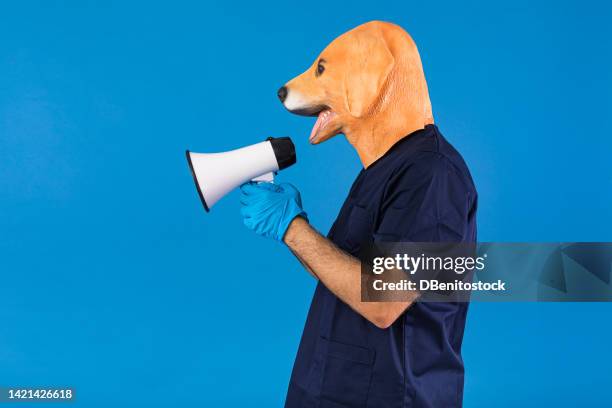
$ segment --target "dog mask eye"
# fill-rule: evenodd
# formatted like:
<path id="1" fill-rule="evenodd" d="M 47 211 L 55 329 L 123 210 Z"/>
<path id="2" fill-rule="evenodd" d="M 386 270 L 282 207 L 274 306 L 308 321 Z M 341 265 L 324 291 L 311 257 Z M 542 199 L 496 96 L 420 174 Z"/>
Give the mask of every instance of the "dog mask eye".
<path id="1" fill-rule="evenodd" d="M 316 71 L 316 76 L 320 76 L 325 70 L 325 66 L 323 64 L 325 61 L 322 59 L 318 61 L 318 63 Z"/>

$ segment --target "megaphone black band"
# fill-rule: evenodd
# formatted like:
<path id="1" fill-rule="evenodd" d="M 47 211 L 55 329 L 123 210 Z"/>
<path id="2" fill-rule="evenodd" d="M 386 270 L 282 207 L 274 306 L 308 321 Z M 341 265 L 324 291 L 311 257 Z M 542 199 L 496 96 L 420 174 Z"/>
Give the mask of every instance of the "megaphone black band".
<path id="1" fill-rule="evenodd" d="M 289 137 L 285 137 L 275 138 L 270 137 L 267 139 L 271 144 L 278 164 L 279 170 L 284 169 L 296 163 L 296 156 L 295 147 L 293 143 Z"/>
<path id="2" fill-rule="evenodd" d="M 206 212 L 209 212 L 210 210 L 205 200 L 203 193 L 200 188 L 195 171 L 194 170 L 190 155 L 190 151 L 186 149 L 186 156 L 191 173 L 201 201 Z"/>

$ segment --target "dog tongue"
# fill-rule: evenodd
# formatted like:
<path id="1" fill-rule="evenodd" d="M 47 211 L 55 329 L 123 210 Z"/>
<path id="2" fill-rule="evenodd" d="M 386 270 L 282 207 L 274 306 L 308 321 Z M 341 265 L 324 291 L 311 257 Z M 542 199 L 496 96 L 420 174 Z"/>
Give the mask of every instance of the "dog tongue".
<path id="1" fill-rule="evenodd" d="M 323 119 L 323 115 L 324 111 L 321 111 L 318 116 L 316 121 L 311 131 L 310 138 L 309 136 L 309 141 L 313 141 L 318 131 L 321 126 Z"/>

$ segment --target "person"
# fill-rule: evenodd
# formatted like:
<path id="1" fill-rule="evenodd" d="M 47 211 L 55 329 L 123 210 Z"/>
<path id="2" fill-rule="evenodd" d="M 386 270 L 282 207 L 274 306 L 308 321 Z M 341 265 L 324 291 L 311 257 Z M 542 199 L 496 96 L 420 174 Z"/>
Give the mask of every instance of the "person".
<path id="1" fill-rule="evenodd" d="M 436 125 L 429 124 L 400 138 L 386 151 L 364 164 L 326 238 L 310 225 L 298 191 L 292 184 L 248 183 L 241 186 L 241 212 L 246 226 L 259 234 L 285 243 L 305 267 L 318 281 L 305 326 L 288 388 L 285 407 L 459 407 L 462 403 L 464 372 L 461 350 L 468 303 L 418 302 L 417 294 L 407 302 L 361 302 L 360 264 L 357 255 L 362 246 L 374 242 L 476 242 L 477 193 L 468 169 L 461 156 L 442 135 Z"/>

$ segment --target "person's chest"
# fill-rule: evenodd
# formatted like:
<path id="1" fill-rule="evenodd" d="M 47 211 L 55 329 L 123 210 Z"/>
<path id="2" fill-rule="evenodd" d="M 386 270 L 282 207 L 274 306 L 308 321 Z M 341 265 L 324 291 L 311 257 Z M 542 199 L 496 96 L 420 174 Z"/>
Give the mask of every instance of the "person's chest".
<path id="1" fill-rule="evenodd" d="M 367 174 L 362 172 L 355 181 L 330 231 L 328 236 L 337 246 L 353 255 L 357 255 L 364 244 L 371 242 L 378 222 L 385 193 L 386 177 L 383 173 Z"/>

